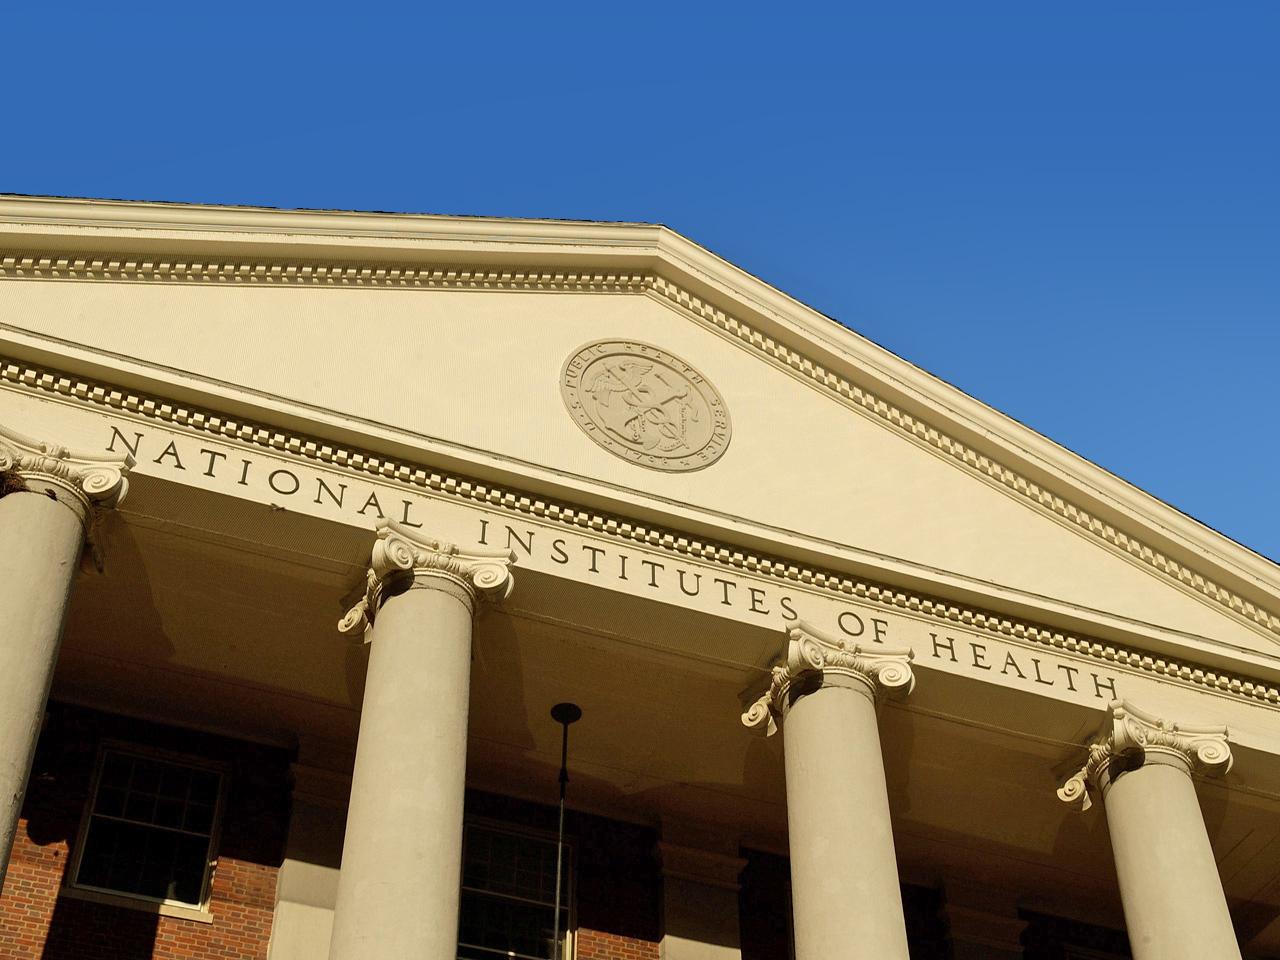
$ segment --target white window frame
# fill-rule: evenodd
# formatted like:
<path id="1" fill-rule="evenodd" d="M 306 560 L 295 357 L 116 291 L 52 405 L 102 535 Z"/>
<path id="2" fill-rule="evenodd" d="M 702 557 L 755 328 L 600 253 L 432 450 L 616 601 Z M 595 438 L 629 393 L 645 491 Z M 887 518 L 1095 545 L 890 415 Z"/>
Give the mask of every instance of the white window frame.
<path id="1" fill-rule="evenodd" d="M 217 864 L 230 770 L 229 764 L 125 741 L 105 740 L 98 745 L 88 795 L 84 804 L 74 852 L 65 874 L 62 895 L 77 899 L 89 900 L 181 918 L 212 922 L 210 906 L 214 870 Z M 105 759 L 109 752 L 216 773 L 219 778 L 198 905 L 174 899 L 150 897 L 142 894 L 79 883 L 78 877 L 96 802 Z"/>
<path id="2" fill-rule="evenodd" d="M 563 877 L 568 883 L 563 893 L 566 906 L 566 929 L 562 931 L 561 960 L 575 960 L 577 927 L 576 898 L 576 843 L 566 834 L 563 851 Z M 544 830 L 509 821 L 486 817 L 468 815 L 464 820 L 464 829 L 476 828 L 548 841 L 554 844 L 558 835 L 553 831 Z M 470 888 L 463 884 L 461 874 L 459 892 L 471 892 L 486 896 L 503 896 L 478 888 Z M 465 866 L 465 840 L 464 836 L 464 862 Z M 511 960 L 521 960 L 517 956 Z"/>

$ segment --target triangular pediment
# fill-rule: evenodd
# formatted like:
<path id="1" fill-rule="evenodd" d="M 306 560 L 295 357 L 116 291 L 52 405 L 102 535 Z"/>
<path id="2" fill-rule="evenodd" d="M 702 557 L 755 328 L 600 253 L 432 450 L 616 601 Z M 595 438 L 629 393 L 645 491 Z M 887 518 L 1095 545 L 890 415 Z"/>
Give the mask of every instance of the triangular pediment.
<path id="1" fill-rule="evenodd" d="M 323 214 L 13 199 L 0 201 L 0 346 L 5 354 L 257 418 L 314 436 L 351 440 L 420 463 L 438 465 L 822 569 L 836 569 L 1090 632 L 1177 646 L 1267 672 L 1280 665 L 1280 569 L 659 226 Z"/>

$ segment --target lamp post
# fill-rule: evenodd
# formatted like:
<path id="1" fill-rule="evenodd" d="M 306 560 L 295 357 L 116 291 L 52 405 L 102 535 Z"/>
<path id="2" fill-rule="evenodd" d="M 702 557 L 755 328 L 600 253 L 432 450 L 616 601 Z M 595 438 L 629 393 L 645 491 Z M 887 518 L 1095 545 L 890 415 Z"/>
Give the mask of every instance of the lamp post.
<path id="1" fill-rule="evenodd" d="M 552 960 L 559 960 L 560 948 L 560 917 L 562 893 L 562 870 L 566 791 L 568 781 L 567 764 L 567 750 L 569 726 L 581 718 L 583 712 L 575 703 L 563 702 L 555 705 L 550 712 L 553 720 L 562 725 L 562 758 L 559 775 L 559 808 L 556 863 L 555 898 L 553 927 Z"/>

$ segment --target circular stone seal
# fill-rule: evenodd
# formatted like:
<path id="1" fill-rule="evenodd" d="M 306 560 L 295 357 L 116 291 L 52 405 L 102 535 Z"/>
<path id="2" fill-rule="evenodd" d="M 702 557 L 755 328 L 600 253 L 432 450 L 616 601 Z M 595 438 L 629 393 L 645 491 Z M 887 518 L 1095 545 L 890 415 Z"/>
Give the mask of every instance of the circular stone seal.
<path id="1" fill-rule="evenodd" d="M 663 471 L 693 471 L 709 466 L 725 452 L 732 434 L 728 412 L 718 391 L 697 371 L 682 360 L 658 348 L 634 341 L 605 340 L 588 344 L 567 359 L 561 374 L 561 393 L 568 410 L 582 430 L 604 449 L 636 464 Z"/>

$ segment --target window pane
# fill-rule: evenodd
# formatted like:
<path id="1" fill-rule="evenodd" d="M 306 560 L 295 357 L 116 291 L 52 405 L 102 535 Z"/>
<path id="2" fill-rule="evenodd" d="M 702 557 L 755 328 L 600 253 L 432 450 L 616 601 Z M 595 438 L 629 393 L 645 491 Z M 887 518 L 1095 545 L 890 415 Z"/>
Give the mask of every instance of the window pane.
<path id="1" fill-rule="evenodd" d="M 550 960 L 552 953 L 556 859 L 555 840 L 469 824 L 465 834 L 458 956 L 462 960 L 500 960 L 511 957 Z M 561 910 L 560 935 L 563 941 L 568 933 L 568 906 Z M 564 888 L 568 890 L 568 858 L 566 854 Z"/>
<path id="2" fill-rule="evenodd" d="M 465 891 L 462 898 L 458 956 L 467 960 L 492 960 L 496 957 L 516 956 L 548 960 L 552 957 L 553 912 L 550 907 Z M 560 933 L 562 941 L 566 935 L 567 909 L 562 914 Z"/>
<path id="3" fill-rule="evenodd" d="M 79 874 L 79 882 L 94 886 L 107 886 L 110 865 L 118 856 L 119 839 L 118 835 L 120 824 L 113 821 L 99 821 L 91 825 L 91 836 L 87 840 L 81 860 Z"/>
<path id="4" fill-rule="evenodd" d="M 102 786 L 99 791 L 96 806 L 96 812 L 109 816 L 122 816 L 124 811 L 126 792 L 123 788 Z"/>
<path id="5" fill-rule="evenodd" d="M 130 759 L 119 754 L 109 753 L 104 759 L 101 781 L 102 785 L 124 788 L 128 786 L 131 774 L 132 764 Z"/>
<path id="6" fill-rule="evenodd" d="M 149 794 L 130 792 L 125 803 L 124 816 L 128 819 L 144 823 L 150 823 L 154 817 L 155 805 L 155 797 Z"/>
<path id="7" fill-rule="evenodd" d="M 182 801 L 186 799 L 190 775 L 189 771 L 178 767 L 168 766 L 161 772 L 159 793 L 163 797 Z"/>
<path id="8" fill-rule="evenodd" d="M 212 807 L 215 803 L 219 786 L 220 778 L 217 774 L 208 771 L 192 770 L 190 781 L 190 801 Z"/>
<path id="9" fill-rule="evenodd" d="M 208 867 L 208 843 L 201 838 L 186 836 L 180 838 L 179 845 L 172 875 L 172 883 L 168 897 L 172 899 L 193 903 L 200 903 L 205 874 Z"/>
<path id="10" fill-rule="evenodd" d="M 199 905 L 209 863 L 209 845 L 219 781 L 219 774 L 178 764 L 108 751 L 104 756 L 98 790 L 87 827 L 76 882 L 82 885 Z"/>
<path id="11" fill-rule="evenodd" d="M 158 825 L 173 828 L 181 828 L 183 824 L 184 813 L 182 800 L 161 797 L 156 803 L 154 822 Z"/>
<path id="12" fill-rule="evenodd" d="M 213 812 L 212 805 L 194 804 L 188 806 L 185 814 L 184 825 L 186 830 L 207 834 L 211 831 Z"/>
<path id="13" fill-rule="evenodd" d="M 556 845 L 554 841 L 537 837 L 517 835 L 471 826 L 467 830 L 463 874 L 465 886 L 517 896 L 550 904 L 554 898 Z"/>
<path id="14" fill-rule="evenodd" d="M 157 791 L 159 786 L 160 772 L 156 763 L 139 759 L 135 759 L 134 763 L 133 776 L 130 786 L 131 791 L 140 793 L 153 794 Z"/>

